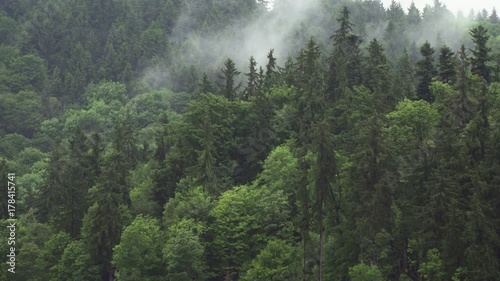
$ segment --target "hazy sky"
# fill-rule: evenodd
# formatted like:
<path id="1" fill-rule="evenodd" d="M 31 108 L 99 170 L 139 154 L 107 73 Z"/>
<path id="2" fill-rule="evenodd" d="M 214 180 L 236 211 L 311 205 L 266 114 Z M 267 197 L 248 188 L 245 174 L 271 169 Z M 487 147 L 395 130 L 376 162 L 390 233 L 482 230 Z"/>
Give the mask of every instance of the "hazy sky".
<path id="1" fill-rule="evenodd" d="M 500 6 L 500 1 L 496 0 L 473 0 L 475 1 L 467 0 L 440 0 L 441 3 L 445 4 L 447 8 L 451 11 L 456 14 L 458 10 L 462 10 L 465 16 L 467 16 L 472 8 L 477 12 L 485 8 L 490 14 L 493 7 L 496 7 L 497 13 L 498 14 Z M 434 0 L 414 0 L 415 4 L 421 12 L 427 3 L 433 7 Z M 412 1 L 413 0 L 396 0 L 396 2 L 400 2 L 406 12 Z M 388 8 L 392 0 L 382 0 L 384 7 Z"/>

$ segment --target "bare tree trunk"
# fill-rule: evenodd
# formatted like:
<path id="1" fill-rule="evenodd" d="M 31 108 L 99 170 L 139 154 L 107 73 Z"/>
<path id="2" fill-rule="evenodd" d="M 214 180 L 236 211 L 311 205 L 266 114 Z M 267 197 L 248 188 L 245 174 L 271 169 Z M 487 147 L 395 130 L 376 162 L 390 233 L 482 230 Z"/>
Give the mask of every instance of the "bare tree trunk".
<path id="1" fill-rule="evenodd" d="M 319 249 L 319 281 L 322 281 L 323 279 L 323 231 L 323 203 L 321 200 L 320 205 L 320 211 L 319 218 L 320 230 Z"/>
<path id="2" fill-rule="evenodd" d="M 304 235 L 303 240 L 303 281 L 306 281 L 306 247 L 307 249 L 306 244 L 306 238 Z"/>

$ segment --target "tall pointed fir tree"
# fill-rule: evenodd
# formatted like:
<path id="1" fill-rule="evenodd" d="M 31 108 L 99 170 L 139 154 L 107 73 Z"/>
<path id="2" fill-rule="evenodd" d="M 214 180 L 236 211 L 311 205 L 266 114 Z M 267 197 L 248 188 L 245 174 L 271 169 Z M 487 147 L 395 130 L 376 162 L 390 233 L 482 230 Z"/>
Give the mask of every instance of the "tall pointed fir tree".
<path id="1" fill-rule="evenodd" d="M 213 93 L 213 89 L 212 84 L 208 77 L 206 73 L 204 73 L 200 82 L 198 86 L 198 92 L 201 94 Z"/>
<path id="2" fill-rule="evenodd" d="M 87 190 L 93 186 L 95 179 L 94 177 L 97 163 L 92 163 L 89 153 L 89 147 L 87 143 L 87 137 L 83 132 L 80 127 L 76 127 L 73 135 L 69 139 L 69 145 L 67 148 L 62 145 L 53 148 L 49 163 L 48 175 L 45 183 L 41 188 L 40 194 L 37 199 L 42 219 L 46 219 L 53 220 L 61 231 L 65 231 L 70 234 L 73 238 L 78 238 L 83 217 L 89 206 L 87 195 Z"/>
<path id="3" fill-rule="evenodd" d="M 415 98 L 416 88 L 414 76 L 415 76 L 414 69 L 410 61 L 408 53 L 406 49 L 404 49 L 403 54 L 399 59 L 396 64 L 393 75 L 392 91 L 392 95 L 398 99 L 402 99 L 406 98 L 413 99 Z"/>
<path id="4" fill-rule="evenodd" d="M 199 182 L 203 187 L 205 193 L 214 196 L 218 196 L 220 192 L 216 170 L 216 160 L 215 137 L 213 133 L 213 127 L 208 116 L 208 111 L 205 111 L 206 116 L 202 120 L 199 128 L 201 135 L 200 143 L 202 148 L 198 153 L 198 163 L 194 168 L 195 172 L 195 176 Z"/>
<path id="5" fill-rule="evenodd" d="M 120 240 L 121 231 L 126 224 L 123 220 L 123 211 L 126 210 L 123 192 L 128 189 L 122 185 L 126 184 L 126 180 L 120 172 L 121 168 L 118 161 L 124 161 L 123 155 L 119 152 L 114 150 L 105 157 L 103 164 L 103 170 L 102 175 L 97 182 L 96 186 L 91 195 L 92 199 L 95 203 L 88 211 L 82 232 L 92 255 L 94 261 L 100 266 L 101 274 L 101 280 L 113 280 L 114 269 L 111 263 L 114 245 L 117 245 Z"/>
<path id="6" fill-rule="evenodd" d="M 489 38 L 488 33 L 486 29 L 483 25 L 480 25 L 471 29 L 469 33 L 471 36 L 474 43 L 474 49 L 471 49 L 472 54 L 471 61 L 471 70 L 472 74 L 476 74 L 485 79 L 486 82 L 491 82 L 491 71 L 487 63 L 490 61 L 490 53 L 491 49 L 487 47 L 487 42 Z"/>
<path id="7" fill-rule="evenodd" d="M 499 22 L 499 18 L 497 14 L 497 12 L 495 8 L 493 8 L 492 12 L 489 18 L 489 21 L 493 24 L 497 24 Z"/>
<path id="8" fill-rule="evenodd" d="M 341 17 L 337 19 L 340 26 L 333 36 L 334 42 L 334 49 L 329 59 L 329 69 L 327 86 L 328 96 L 329 99 L 334 101 L 342 97 L 346 89 L 361 84 L 362 80 L 361 71 L 361 56 L 359 46 L 361 39 L 358 35 L 352 33 L 352 28 L 353 24 L 350 21 L 350 13 L 347 7 L 344 7 L 342 11 Z"/>
<path id="9" fill-rule="evenodd" d="M 440 50 L 440 54 L 438 62 L 438 75 L 440 82 L 447 83 L 451 85 L 455 84 L 456 78 L 456 74 L 455 57 L 451 49 L 447 46 L 443 46 Z"/>
<path id="10" fill-rule="evenodd" d="M 95 184 L 90 193 L 91 200 L 95 203 L 88 209 L 82 229 L 82 235 L 88 246 L 93 259 L 100 267 L 102 280 L 113 280 L 114 270 L 111 262 L 114 247 L 120 240 L 121 232 L 126 223 L 125 219 L 129 211 L 128 207 L 130 204 L 128 177 L 132 166 L 129 163 L 127 144 L 125 138 L 130 137 L 124 133 L 128 131 L 119 122 L 116 126 L 112 143 L 110 150 L 103 158 L 103 162 L 101 176 L 97 179 Z"/>
<path id="11" fill-rule="evenodd" d="M 220 94 L 225 97 L 229 100 L 232 101 L 237 99 L 239 94 L 238 90 L 241 86 L 241 83 L 236 84 L 236 80 L 237 76 L 241 73 L 236 69 L 235 64 L 232 60 L 228 58 L 224 63 L 224 67 L 221 72 L 218 76 L 219 82 L 217 84 Z"/>
<path id="12" fill-rule="evenodd" d="M 243 100 L 247 101 L 255 96 L 257 91 L 260 89 L 258 89 L 259 81 L 259 75 L 256 68 L 257 64 L 253 56 L 251 56 L 249 62 L 249 72 L 244 74 L 247 78 L 247 85 L 244 91 L 242 99 Z"/>
<path id="13" fill-rule="evenodd" d="M 329 207 L 334 205 L 336 199 L 332 197 L 332 182 L 336 173 L 336 165 L 334 143 L 334 137 L 331 131 L 331 124 L 329 124 L 325 118 L 320 123 L 316 123 L 313 128 L 313 134 L 314 138 L 313 145 L 313 149 L 316 154 L 316 170 L 317 172 L 315 184 L 315 197 L 314 208 L 317 218 L 319 230 L 319 280 L 322 281 L 324 272 L 324 243 L 325 239 L 324 234 L 325 233 L 324 228 L 325 210 L 327 206 Z"/>
<path id="14" fill-rule="evenodd" d="M 325 72 L 319 63 L 320 53 L 319 48 L 314 38 L 311 38 L 308 43 L 307 49 L 301 51 L 297 59 L 297 70 L 298 92 L 299 96 L 298 105 L 298 114 L 297 119 L 298 123 L 298 139 L 301 146 L 299 149 L 302 159 L 309 150 L 316 153 L 317 160 L 315 168 L 317 172 L 315 184 L 315 197 L 312 207 L 318 225 L 320 237 L 319 242 L 319 280 L 323 280 L 324 252 L 324 229 L 325 207 L 331 197 L 331 182 L 336 172 L 335 153 L 333 145 L 333 135 L 331 131 L 332 126 L 329 123 L 325 113 L 326 91 L 326 87 L 324 77 Z M 309 219 L 309 203 L 307 185 L 305 182 L 298 192 L 302 207 L 302 215 L 305 220 Z M 306 243 L 308 242 L 308 228 L 311 222 L 304 222 L 302 231 L 303 237 L 304 249 L 307 249 Z M 305 169 L 304 160 L 302 160 L 302 177 L 307 178 L 308 169 Z"/>
<path id="15" fill-rule="evenodd" d="M 426 41 L 420 48 L 420 52 L 423 58 L 417 62 L 417 75 L 419 78 L 419 82 L 417 88 L 417 98 L 424 100 L 431 103 L 434 101 L 434 97 L 431 94 L 430 88 L 429 88 L 433 78 L 438 74 L 434 65 L 434 54 L 435 50 L 431 47 L 430 43 Z"/>
<path id="16" fill-rule="evenodd" d="M 277 68 L 276 59 L 274 56 L 274 49 L 271 49 L 267 55 L 268 62 L 267 62 L 266 66 L 264 82 L 264 86 L 266 89 L 270 89 L 270 88 L 276 81 L 275 76 Z"/>
<path id="17" fill-rule="evenodd" d="M 374 93 L 377 110 L 380 112 L 386 111 L 394 107 L 398 99 L 391 95 L 390 88 L 391 90 L 391 82 L 388 64 L 387 63 L 387 59 L 382 46 L 376 39 L 373 39 L 368 46 L 368 52 L 369 54 L 366 60 L 366 64 L 364 78 L 364 85 Z"/>
<path id="18" fill-rule="evenodd" d="M 162 130 L 157 134 L 156 143 L 157 147 L 154 155 L 156 168 L 155 166 L 152 178 L 153 176 L 152 197 L 153 201 L 157 202 L 161 210 L 162 210 L 168 199 L 173 198 L 175 193 L 175 183 L 172 182 L 170 176 L 172 172 L 167 163 L 167 155 L 169 154 L 170 146 L 169 141 L 170 137 L 169 126 L 170 126 L 168 118 L 166 114 L 161 116 Z M 161 213 L 157 214 L 161 216 Z"/>

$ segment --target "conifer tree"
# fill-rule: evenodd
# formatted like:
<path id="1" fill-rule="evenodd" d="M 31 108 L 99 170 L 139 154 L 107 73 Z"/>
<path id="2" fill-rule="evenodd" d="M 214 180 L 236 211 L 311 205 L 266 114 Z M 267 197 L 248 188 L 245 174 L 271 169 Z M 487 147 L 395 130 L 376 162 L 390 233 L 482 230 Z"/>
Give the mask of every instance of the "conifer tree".
<path id="1" fill-rule="evenodd" d="M 407 20 L 410 26 L 414 28 L 419 25 L 421 21 L 421 17 L 420 12 L 413 1 L 408 9 L 408 11 Z"/>
<path id="2" fill-rule="evenodd" d="M 198 87 L 199 87 L 199 92 L 204 94 L 213 93 L 213 89 L 212 84 L 208 78 L 207 74 L 205 73 L 204 73 Z"/>
<path id="3" fill-rule="evenodd" d="M 195 173 L 198 180 L 204 189 L 205 193 L 210 194 L 215 196 L 219 194 L 220 190 L 219 191 L 218 181 L 216 173 L 216 159 L 214 141 L 213 129 L 208 116 L 202 120 L 201 129 L 202 138 L 201 141 L 202 149 L 199 153 L 198 162 Z"/>
<path id="4" fill-rule="evenodd" d="M 119 156 L 120 152 L 114 151 L 104 160 L 104 167 L 102 176 L 98 181 L 96 186 L 92 194 L 94 205 L 89 210 L 86 218 L 87 222 L 83 229 L 88 229 L 87 237 L 83 237 L 86 240 L 94 261 L 101 266 L 101 276 L 102 280 L 111 280 L 114 271 L 111 263 L 113 250 L 114 246 L 119 243 L 122 228 L 126 225 L 122 218 L 124 209 L 123 190 L 127 188 L 122 185 L 125 180 L 119 172 L 120 168 L 117 161 L 123 161 L 122 157 Z"/>
<path id="5" fill-rule="evenodd" d="M 167 200 L 174 197 L 175 187 L 175 183 L 172 183 L 170 179 L 170 175 L 172 172 L 168 167 L 167 160 L 167 156 L 170 151 L 170 146 L 168 142 L 170 137 L 168 116 L 164 115 L 161 117 L 162 129 L 158 134 L 156 139 L 156 143 L 157 147 L 155 152 L 154 157 L 156 161 L 156 166 L 153 173 L 153 183 L 152 190 L 153 200 L 158 203 L 162 209 Z"/>
<path id="6" fill-rule="evenodd" d="M 413 66 L 410 62 L 408 53 L 406 49 L 404 49 L 403 54 L 396 63 L 395 72 L 393 76 L 395 81 L 392 84 L 392 95 L 396 98 L 400 100 L 404 98 L 414 99 L 415 97 L 416 88 L 414 78 L 415 75 Z"/>
<path id="7" fill-rule="evenodd" d="M 264 84 L 266 89 L 268 89 L 276 82 L 274 77 L 276 72 L 277 67 L 276 63 L 276 59 L 274 56 L 274 49 L 271 49 L 268 54 L 267 57 L 268 61 L 266 65 L 265 77 Z"/>
<path id="8" fill-rule="evenodd" d="M 331 125 L 323 119 L 321 122 L 315 125 L 313 129 L 314 139 L 313 147 L 317 158 L 317 176 L 315 186 L 315 197 L 314 207 L 316 213 L 319 226 L 319 281 L 323 280 L 324 247 L 324 228 L 325 206 L 336 199 L 332 197 L 332 188 L 331 184 L 336 172 L 336 166 L 334 144 L 334 138 L 331 132 Z"/>
<path id="9" fill-rule="evenodd" d="M 367 62 L 364 85 L 368 87 L 376 96 L 375 101 L 377 104 L 377 109 L 381 112 L 385 111 L 382 108 L 395 106 L 396 102 L 395 98 L 390 95 L 391 82 L 390 78 L 389 69 L 383 47 L 376 39 L 373 39 L 368 47 L 368 51 L 369 55 L 367 59 Z"/>
<path id="10" fill-rule="evenodd" d="M 445 83 L 452 85 L 455 83 L 456 79 L 456 71 L 454 55 L 450 48 L 447 46 L 443 46 L 440 50 L 439 62 L 438 66 L 439 72 L 439 80 Z"/>
<path id="11" fill-rule="evenodd" d="M 495 8 L 493 8 L 492 12 L 489 18 L 489 21 L 493 24 L 495 24 L 499 22 L 499 18 L 498 16 Z"/>
<path id="12" fill-rule="evenodd" d="M 420 79 L 417 88 L 417 98 L 422 99 L 428 102 L 433 102 L 434 98 L 431 94 L 430 88 L 429 87 L 431 83 L 433 78 L 436 76 L 437 72 L 434 65 L 434 50 L 431 46 L 429 42 L 425 42 L 420 48 L 420 52 L 423 58 L 417 62 L 417 74 Z"/>
<path id="13" fill-rule="evenodd" d="M 361 40 L 359 36 L 352 33 L 352 28 L 353 24 L 350 21 L 350 13 L 347 7 L 344 7 L 342 11 L 341 17 L 337 19 L 340 26 L 333 36 L 334 42 L 334 49 L 329 59 L 329 68 L 327 88 L 329 100 L 338 100 L 342 95 L 346 88 L 360 85 L 362 81 L 361 70 L 361 57 L 359 47 Z"/>
<path id="14" fill-rule="evenodd" d="M 247 76 L 247 85 L 244 91 L 244 93 L 242 99 L 246 101 L 255 96 L 257 91 L 258 91 L 258 75 L 256 66 L 257 64 L 253 56 L 251 58 L 250 56 L 249 68 L 249 72 L 244 74 Z"/>
<path id="15" fill-rule="evenodd" d="M 228 58 L 224 63 L 225 68 L 221 69 L 221 74 L 218 75 L 218 77 L 221 82 L 217 83 L 220 92 L 222 96 L 226 97 L 228 100 L 232 101 L 236 99 L 239 95 L 238 91 L 241 86 L 241 83 L 235 85 L 237 76 L 241 73 L 235 68 L 235 64 L 232 60 Z"/>
<path id="16" fill-rule="evenodd" d="M 471 49 L 472 54 L 471 61 L 471 70 L 472 74 L 476 74 L 485 79 L 485 81 L 489 83 L 491 80 L 490 76 L 491 72 L 488 65 L 487 65 L 490 60 L 490 54 L 491 49 L 486 46 L 489 36 L 486 29 L 483 25 L 480 25 L 470 30 L 469 34 L 470 34 L 475 45 L 473 50 Z"/>
<path id="17" fill-rule="evenodd" d="M 303 186 L 297 192 L 303 218 L 301 229 L 304 250 L 306 250 L 309 239 L 309 230 L 311 225 L 309 196 L 307 189 L 307 177 L 308 169 L 307 164 L 304 158 L 308 151 L 312 149 L 318 152 L 320 158 L 318 163 L 325 164 L 325 170 L 320 170 L 316 184 L 316 198 L 313 204 L 313 210 L 317 216 L 321 235 L 319 249 L 320 261 L 319 259 L 320 281 L 323 277 L 323 221 L 324 217 L 323 208 L 324 204 L 327 199 L 326 194 L 330 186 L 330 180 L 335 172 L 329 169 L 332 165 L 333 149 L 331 149 L 332 139 L 328 133 L 330 128 L 322 122 L 323 126 L 317 125 L 325 120 L 325 93 L 324 71 L 319 63 L 320 51 L 315 39 L 311 38 L 308 43 L 307 48 L 302 50 L 297 58 L 296 71 L 298 86 L 298 102 L 297 106 L 298 110 L 296 118 L 298 132 L 297 139 L 300 145 L 299 149 L 302 173 L 301 177 Z M 306 251 L 304 251 L 303 270 L 305 274 Z M 318 170 L 324 168 L 318 166 Z"/>

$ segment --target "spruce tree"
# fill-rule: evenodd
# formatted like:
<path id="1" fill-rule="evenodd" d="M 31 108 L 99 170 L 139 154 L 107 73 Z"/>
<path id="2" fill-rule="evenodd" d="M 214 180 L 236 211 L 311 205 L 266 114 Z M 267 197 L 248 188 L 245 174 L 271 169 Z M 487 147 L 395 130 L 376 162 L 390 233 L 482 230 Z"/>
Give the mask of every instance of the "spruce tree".
<path id="1" fill-rule="evenodd" d="M 498 16 L 495 8 L 493 8 L 492 12 L 489 18 L 489 21 L 493 24 L 497 24 L 499 22 L 499 18 Z"/>
<path id="2" fill-rule="evenodd" d="M 368 47 L 368 51 L 369 55 L 366 61 L 367 61 L 366 69 L 364 74 L 365 80 L 364 85 L 372 91 L 376 96 L 375 101 L 377 104 L 377 109 L 381 112 L 388 108 L 395 106 L 396 102 L 395 98 L 390 95 L 391 83 L 389 69 L 383 47 L 376 39 L 373 39 Z"/>
<path id="3" fill-rule="evenodd" d="M 407 21 L 410 26 L 410 28 L 415 28 L 420 24 L 421 20 L 421 16 L 420 12 L 413 1 L 412 2 L 409 8 L 408 9 Z"/>
<path id="4" fill-rule="evenodd" d="M 198 86 L 199 88 L 198 92 L 205 94 L 209 93 L 213 93 L 213 89 L 212 84 L 208 78 L 207 74 L 205 73 L 204 73 L 200 82 Z"/>
<path id="5" fill-rule="evenodd" d="M 426 41 L 420 48 L 420 52 L 423 58 L 417 62 L 417 75 L 420 79 L 417 88 L 417 98 L 424 100 L 431 103 L 434 101 L 434 97 L 431 94 L 430 88 L 429 88 L 433 78 L 436 76 L 437 72 L 434 65 L 434 50 L 431 46 L 429 42 Z"/>
<path id="6" fill-rule="evenodd" d="M 239 95 L 238 91 L 241 86 L 241 83 L 235 85 L 237 76 L 242 72 L 237 71 L 235 64 L 232 60 L 228 58 L 224 63 L 224 67 L 218 77 L 220 81 L 217 85 L 219 89 L 220 94 L 226 98 L 231 101 L 235 100 Z"/>
<path id="7" fill-rule="evenodd" d="M 315 186 L 315 196 L 314 209 L 317 216 L 319 227 L 319 281 L 323 280 L 324 247 L 324 229 L 325 207 L 336 199 L 332 197 L 332 182 L 336 172 L 336 167 L 334 143 L 334 137 L 331 131 L 331 125 L 325 119 L 315 125 L 313 129 L 314 140 L 313 145 L 317 158 L 316 163 L 317 172 Z"/>
<path id="8" fill-rule="evenodd" d="M 264 82 L 265 88 L 268 89 L 276 82 L 274 77 L 276 72 L 277 67 L 276 63 L 276 59 L 274 56 L 274 49 L 271 49 L 268 54 L 267 57 L 268 61 L 266 65 L 265 77 Z"/>
<path id="9" fill-rule="evenodd" d="M 170 153 L 170 146 L 169 139 L 171 138 L 169 129 L 170 123 L 165 113 L 161 118 L 162 130 L 158 134 L 156 138 L 156 143 L 157 147 L 153 158 L 156 160 L 155 166 L 152 177 L 153 181 L 152 191 L 153 201 L 157 202 L 160 207 L 163 208 L 168 199 L 173 198 L 175 193 L 175 183 L 172 183 L 171 176 L 172 172 L 168 165 L 167 157 Z"/>
<path id="10" fill-rule="evenodd" d="M 450 48 L 447 46 L 443 46 L 440 50 L 439 62 L 438 67 L 439 72 L 438 76 L 440 81 L 453 85 L 456 80 L 456 69 L 454 55 Z"/>
<path id="11" fill-rule="evenodd" d="M 472 54 L 471 61 L 471 70 L 472 74 L 476 74 L 485 79 L 485 81 L 489 83 L 491 80 L 491 76 L 490 78 L 491 71 L 488 65 L 487 65 L 490 60 L 490 54 L 491 49 L 486 46 L 489 36 L 486 29 L 483 25 L 479 25 L 469 31 L 469 35 L 470 34 L 474 43 L 474 49 L 471 49 Z"/>
<path id="12" fill-rule="evenodd" d="M 92 198 L 95 203 L 88 211 L 85 224 L 83 229 L 89 231 L 81 235 L 88 235 L 84 239 L 86 240 L 94 261 L 101 266 L 101 276 L 102 280 L 111 280 L 114 271 L 111 263 L 114 246 L 119 242 L 122 229 L 126 223 L 122 220 L 124 207 L 123 193 L 126 187 L 122 185 L 127 183 L 119 171 L 121 168 L 118 161 L 125 161 L 118 151 L 113 151 L 104 159 L 103 171 L 102 175 L 98 181 L 95 188 L 92 193 Z"/>
<path id="13" fill-rule="evenodd" d="M 404 98 L 414 99 L 415 97 L 416 87 L 414 79 L 415 73 L 413 66 L 410 62 L 408 53 L 406 49 L 404 49 L 403 54 L 396 63 L 395 72 L 393 75 L 392 91 L 392 95 L 397 99 L 401 100 Z"/>
<path id="14" fill-rule="evenodd" d="M 331 100 L 336 100 L 343 96 L 342 95 L 346 88 L 351 88 L 357 85 L 360 85 L 362 81 L 361 68 L 361 58 L 359 46 L 361 39 L 358 35 L 352 33 L 352 28 L 353 24 L 350 21 L 350 13 L 347 7 L 344 7 L 342 11 L 341 17 L 337 19 L 340 26 L 333 36 L 334 42 L 334 49 L 329 59 L 329 69 L 327 86 L 328 98 Z"/>
<path id="15" fill-rule="evenodd" d="M 213 126 L 210 122 L 210 120 L 207 115 L 202 121 L 201 128 L 202 139 L 200 140 L 202 148 L 202 150 L 198 152 L 199 156 L 197 165 L 195 167 L 195 176 L 203 187 L 205 193 L 214 196 L 218 196 L 220 192 L 218 182 L 216 171 L 216 153 L 214 144 L 215 140 L 213 133 Z"/>
<path id="16" fill-rule="evenodd" d="M 243 98 L 241 99 L 246 101 L 255 96 L 257 91 L 258 91 L 258 85 L 259 75 L 258 75 L 256 66 L 257 64 L 253 56 L 251 58 L 250 56 L 249 67 L 249 72 L 244 74 L 247 76 L 247 85 L 244 91 Z"/>
<path id="17" fill-rule="evenodd" d="M 301 160 L 301 180 L 304 185 L 297 192 L 298 198 L 301 206 L 302 218 L 301 231 L 304 251 L 307 247 L 309 239 L 309 230 L 311 225 L 310 210 L 310 203 L 307 188 L 307 182 L 308 166 L 304 158 L 309 150 L 315 150 L 320 158 L 318 164 L 325 165 L 324 167 L 318 166 L 318 169 L 327 169 L 325 170 L 320 170 L 316 184 L 316 198 L 313 204 L 313 210 L 317 216 L 320 230 L 319 261 L 320 281 L 323 277 L 323 226 L 324 212 L 323 208 L 324 204 L 327 199 L 326 195 L 334 170 L 328 169 L 334 165 L 331 161 L 334 154 L 333 149 L 331 149 L 332 139 L 328 133 L 330 127 L 322 123 L 325 119 L 325 91 L 324 72 L 319 61 L 320 55 L 320 51 L 315 39 L 311 38 L 309 41 L 306 49 L 301 50 L 297 59 L 296 70 L 296 74 L 298 85 L 298 96 L 297 106 L 296 127 L 298 131 L 296 137 L 300 145 L 299 150 L 299 156 Z M 305 275 L 306 253 L 304 252 L 303 270 Z"/>

